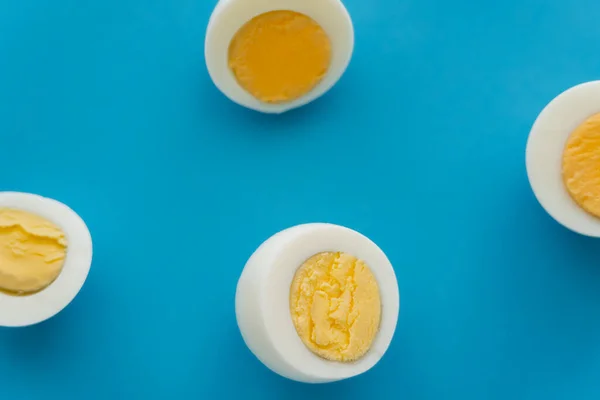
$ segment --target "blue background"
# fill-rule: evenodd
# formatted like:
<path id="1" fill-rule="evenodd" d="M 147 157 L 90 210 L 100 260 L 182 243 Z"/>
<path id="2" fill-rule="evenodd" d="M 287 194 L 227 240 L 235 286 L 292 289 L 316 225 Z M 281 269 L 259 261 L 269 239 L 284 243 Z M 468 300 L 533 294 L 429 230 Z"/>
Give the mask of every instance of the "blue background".
<path id="1" fill-rule="evenodd" d="M 182 398 L 315 399 L 347 398 L 450 399 L 600 399 L 600 243 L 565 230 L 544 213 L 530 191 L 523 162 L 527 134 L 537 114 L 555 95 L 575 84 L 600 77 L 598 2 L 594 0 L 563 1 L 513 0 L 476 2 L 471 0 L 346 0 L 356 28 L 356 52 L 347 73 L 333 90 L 312 105 L 281 116 L 262 115 L 237 107 L 218 92 L 208 77 L 203 58 L 204 31 L 215 2 L 202 0 L 3 0 L 0 4 L 0 189 L 39 193 L 66 202 L 86 220 L 94 238 L 95 256 L 90 277 L 77 299 L 59 316 L 35 327 L 0 331 L 1 398 L 38 399 Z M 386 356 L 373 370 L 355 379 L 321 387 L 288 382 L 265 369 L 246 349 L 236 327 L 233 300 L 236 282 L 248 256 L 267 236 L 292 225 L 315 220 L 343 224 L 367 234 L 385 250 L 395 266 L 401 290 L 401 313 L 395 338 Z"/>

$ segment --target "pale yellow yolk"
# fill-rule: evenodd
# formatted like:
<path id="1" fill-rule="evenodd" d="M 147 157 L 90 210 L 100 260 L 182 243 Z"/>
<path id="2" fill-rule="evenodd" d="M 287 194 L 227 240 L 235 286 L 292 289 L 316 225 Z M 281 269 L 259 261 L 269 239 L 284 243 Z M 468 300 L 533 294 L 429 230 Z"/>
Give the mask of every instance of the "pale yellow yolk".
<path id="1" fill-rule="evenodd" d="M 354 361 L 362 357 L 369 349 L 378 331 L 381 317 L 381 304 L 379 290 L 375 277 L 364 262 L 348 254 L 336 252 L 326 252 L 317 254 L 309 259 L 297 270 L 291 286 L 290 295 L 290 306 L 292 318 L 297 332 L 304 344 L 314 353 L 326 359 L 334 361 Z"/>
<path id="2" fill-rule="evenodd" d="M 229 66 L 238 82 L 243 88 L 257 99 L 267 103 L 279 103 L 292 101 L 308 93 L 320 82 L 328 70 L 331 59 L 331 43 L 325 31 L 313 20 L 307 16 L 296 12 L 283 10 L 264 13 L 254 18 L 243 26 L 235 35 L 229 46 Z"/>
<path id="3" fill-rule="evenodd" d="M 563 155 L 563 180 L 570 195 L 577 204 L 589 213 L 600 218 L 600 114 L 596 114 L 589 118 L 576 128 L 567 141 Z"/>
<path id="4" fill-rule="evenodd" d="M 59 228 L 45 219 L 30 213 L 14 209 L 0 208 L 0 290 L 17 295 L 23 295 L 35 293 L 49 286 L 58 276 L 62 269 L 66 253 L 67 243 L 64 232 Z"/>

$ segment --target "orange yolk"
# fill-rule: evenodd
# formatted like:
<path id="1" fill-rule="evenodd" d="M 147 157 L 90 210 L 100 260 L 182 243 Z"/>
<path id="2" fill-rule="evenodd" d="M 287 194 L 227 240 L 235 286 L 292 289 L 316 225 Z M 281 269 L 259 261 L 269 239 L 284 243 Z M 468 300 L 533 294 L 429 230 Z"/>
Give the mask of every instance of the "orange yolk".
<path id="1" fill-rule="evenodd" d="M 567 141 L 563 155 L 563 162 L 562 169 L 564 182 L 568 192 L 575 202 L 587 212 L 597 217 L 600 217 L 600 114 L 596 114 L 589 118 L 576 128 Z"/>
<path id="2" fill-rule="evenodd" d="M 327 72 L 331 61 L 331 44 L 329 38 L 321 26 L 307 16 L 293 11 L 285 11 L 281 10 L 264 13 L 247 22 L 236 34 L 230 44 L 228 58 L 230 68 L 239 84 L 254 97 L 265 103 L 284 103 L 300 98 L 309 92 L 320 82 Z"/>

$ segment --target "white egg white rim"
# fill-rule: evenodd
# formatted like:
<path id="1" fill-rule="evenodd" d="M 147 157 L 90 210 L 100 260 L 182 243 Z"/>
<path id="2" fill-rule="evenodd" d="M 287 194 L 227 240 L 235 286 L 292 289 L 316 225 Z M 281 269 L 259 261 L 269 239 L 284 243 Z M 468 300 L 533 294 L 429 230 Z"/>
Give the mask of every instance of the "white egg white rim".
<path id="1" fill-rule="evenodd" d="M 344 73 L 352 56 L 354 44 L 354 32 L 350 15 L 340 0 L 221 0 L 214 9 L 208 24 L 205 43 L 205 58 L 209 74 L 217 88 L 231 100 L 238 104 L 256 111 L 267 113 L 281 113 L 304 105 L 318 98 L 331 89 Z M 287 10 L 294 11 L 307 15 L 318 23 L 328 33 L 332 47 L 332 58 L 328 73 L 314 89 L 300 98 L 290 102 L 281 104 L 269 104 L 256 99 L 239 85 L 228 65 L 228 51 L 230 43 L 237 31 L 246 23 L 256 16 L 268 12 L 278 10 Z"/>
<path id="2" fill-rule="evenodd" d="M 387 350 L 392 340 L 396 328 L 399 311 L 399 290 L 396 277 L 392 265 L 381 249 L 372 241 L 356 231 L 337 225 L 321 223 L 306 225 L 301 225 L 295 230 L 293 239 L 285 241 L 279 248 L 269 269 L 261 281 L 263 288 L 258 292 L 263 294 L 260 300 L 266 331 L 274 348 L 283 360 L 295 370 L 317 382 L 339 380 L 358 375 L 372 368 L 381 358 Z M 348 363 L 325 360 L 310 351 L 298 336 L 291 317 L 289 305 L 290 287 L 297 269 L 311 256 L 326 251 L 336 251 L 348 253 L 366 262 L 376 278 L 381 296 L 382 312 L 379 330 L 368 352 L 357 361 Z"/>
<path id="3" fill-rule="evenodd" d="M 9 327 L 20 327 L 36 324 L 52 317 L 64 309 L 75 297 L 82 287 L 89 273 L 92 257 L 92 241 L 90 233 L 85 223 L 71 208 L 60 202 L 34 194 L 14 192 L 0 192 L 0 208 L 12 208 L 32 213 L 46 219 L 61 228 L 65 234 L 68 244 L 65 261 L 61 272 L 57 278 L 50 286 L 35 294 L 27 296 L 12 296 L 0 292 L 0 326 Z"/>
<path id="4" fill-rule="evenodd" d="M 562 178 L 562 160 L 565 146 L 569 137 L 575 129 L 589 117 L 600 112 L 600 81 L 592 81 L 575 86 L 560 94 L 547 105 L 539 115 L 532 128 L 528 139 L 526 151 L 526 165 L 528 178 L 532 189 L 538 201 L 550 216 L 567 228 L 575 232 L 592 237 L 600 237 L 600 218 L 595 217 L 588 213 L 573 200 L 567 191 Z"/>

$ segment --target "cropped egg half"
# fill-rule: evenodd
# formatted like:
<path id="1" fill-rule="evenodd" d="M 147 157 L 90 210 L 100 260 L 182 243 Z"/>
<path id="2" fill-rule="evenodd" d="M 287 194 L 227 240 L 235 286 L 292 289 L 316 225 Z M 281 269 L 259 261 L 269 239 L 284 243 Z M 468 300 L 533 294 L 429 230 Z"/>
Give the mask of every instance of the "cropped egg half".
<path id="1" fill-rule="evenodd" d="M 362 234 L 342 226 L 320 223 L 312 223 L 292 227 L 278 233 L 268 239 L 255 251 L 246 264 L 238 283 L 236 294 L 236 318 L 244 341 L 254 355 L 265 365 L 277 374 L 299 382 L 320 383 L 336 381 L 362 374 L 376 365 L 388 348 L 395 332 L 399 311 L 399 291 L 395 273 L 389 260 L 378 246 Z"/>
<path id="2" fill-rule="evenodd" d="M 350 17 L 341 0 L 220 0 L 213 12 L 208 25 L 205 43 L 205 58 L 209 74 L 218 89 L 234 102 L 254 110 L 267 113 L 281 113 L 306 104 L 326 93 L 340 78 L 350 62 L 354 44 L 354 32 Z"/>
<path id="3" fill-rule="evenodd" d="M 76 296 L 86 280 L 92 260 L 92 241 L 89 231 L 82 219 L 71 209 L 58 201 L 32 194 L 13 192 L 0 192 L 0 326 L 11 327 L 27 326 L 41 322 L 55 315 L 65 308 Z"/>
<path id="4" fill-rule="evenodd" d="M 573 231 L 589 236 L 600 237 L 600 81 L 593 81 L 570 88 L 551 101 L 540 114 L 532 127 L 527 144 L 526 163 L 528 176 L 533 192 L 544 209 L 557 221 Z"/>

